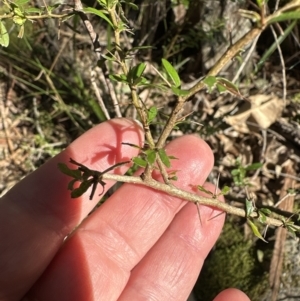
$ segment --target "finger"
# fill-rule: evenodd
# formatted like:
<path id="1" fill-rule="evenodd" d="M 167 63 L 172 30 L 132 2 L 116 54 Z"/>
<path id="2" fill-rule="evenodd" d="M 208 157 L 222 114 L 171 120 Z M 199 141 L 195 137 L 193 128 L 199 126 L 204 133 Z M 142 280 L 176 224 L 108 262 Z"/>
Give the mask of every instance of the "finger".
<path id="1" fill-rule="evenodd" d="M 137 154 L 137 149 L 122 144 L 122 142 L 129 142 L 141 146 L 143 142 L 143 135 L 141 129 L 135 122 L 124 119 L 116 119 L 101 124 L 87 132 L 71 144 L 68 148 L 27 177 L 18 184 L 0 200 L 0 237 L 1 241 L 0 248 L 0 300 L 18 300 L 29 289 L 52 259 L 62 243 L 65 237 L 91 210 L 97 202 L 97 197 L 92 201 L 88 200 L 88 193 L 76 200 L 70 199 L 70 193 L 67 189 L 67 184 L 72 179 L 61 173 L 57 166 L 57 162 L 68 162 L 70 157 L 79 162 L 100 171 L 118 162 L 127 160 Z M 112 172 L 124 173 L 128 166 L 123 166 Z M 108 182 L 104 190 L 109 189 L 114 182 Z M 102 192 L 102 187 L 98 187 L 95 196 Z"/>
<path id="2" fill-rule="evenodd" d="M 238 289 L 230 288 L 228 289 L 227 289 L 218 294 L 217 297 L 215 297 L 214 301 L 229 301 L 227 300 L 234 301 L 250 301 L 249 297 L 244 293 Z"/>
<path id="3" fill-rule="evenodd" d="M 80 296 L 89 296 L 88 300 L 116 300 L 126 285 L 133 267 L 137 265 L 165 231 L 178 211 L 186 202 L 178 198 L 154 190 L 141 185 L 125 184 L 82 224 L 57 255 L 41 279 L 36 285 L 31 295 L 35 298 L 41 300 L 49 300 L 54 288 L 58 288 L 59 292 L 55 299 L 66 300 L 82 300 Z M 179 159 L 172 161 L 172 169 L 177 170 L 178 181 L 174 184 L 179 187 L 194 192 L 193 186 L 204 182 L 213 165 L 213 155 L 207 144 L 195 136 L 185 136 L 172 141 L 166 148 L 167 153 Z"/>
<path id="4" fill-rule="evenodd" d="M 199 220 L 195 204 L 188 203 L 180 210 L 169 227 L 159 240 L 133 270 L 129 282 L 118 301 L 133 300 L 140 300 L 181 301 L 186 301 L 197 279 L 205 259 L 215 243 L 221 231 L 224 221 L 225 215 L 219 215 L 220 211 L 209 207 L 200 206 L 201 222 Z M 209 184 L 204 187 L 214 193 L 215 187 Z"/>

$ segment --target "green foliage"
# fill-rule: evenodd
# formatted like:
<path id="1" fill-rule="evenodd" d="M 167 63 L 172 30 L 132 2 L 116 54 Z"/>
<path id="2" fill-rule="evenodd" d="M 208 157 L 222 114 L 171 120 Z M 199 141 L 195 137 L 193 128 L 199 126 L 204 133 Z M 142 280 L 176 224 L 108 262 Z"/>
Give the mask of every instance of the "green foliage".
<path id="1" fill-rule="evenodd" d="M 177 87 L 177 88 L 180 87 L 181 83 L 180 77 L 179 76 L 176 70 L 167 60 L 163 59 L 162 58 L 162 63 L 165 70 L 172 81 L 173 84 L 171 85 Z"/>
<path id="2" fill-rule="evenodd" d="M 9 44 L 9 35 L 6 28 L 4 24 L 5 23 L 0 20 L 0 45 L 4 47 L 7 47 Z"/>
<path id="3" fill-rule="evenodd" d="M 112 170 L 121 165 L 129 163 L 130 161 L 123 162 L 117 163 L 111 166 L 102 172 L 96 171 L 97 170 L 92 170 L 81 164 L 70 158 L 70 163 L 78 166 L 78 169 L 70 169 L 66 164 L 62 163 L 58 163 L 58 167 L 61 172 L 68 176 L 73 178 L 68 185 L 68 190 L 71 190 L 71 198 L 77 198 L 83 195 L 90 187 L 92 188 L 91 193 L 89 199 L 91 200 L 93 199 L 98 183 L 102 186 L 103 191 L 100 195 L 104 192 L 104 187 L 106 184 L 102 178 L 105 173 Z M 79 181 L 80 183 L 79 187 L 74 188 L 74 184 Z"/>
<path id="4" fill-rule="evenodd" d="M 247 166 L 243 166 L 241 162 L 240 158 L 238 158 L 235 163 L 235 168 L 231 172 L 231 173 L 233 177 L 234 183 L 236 186 L 245 187 L 250 185 L 248 180 L 247 177 L 247 172 L 250 171 L 256 170 L 262 167 L 263 164 L 261 163 L 254 163 Z"/>
<path id="5" fill-rule="evenodd" d="M 239 91 L 239 90 L 236 85 L 235 85 L 230 81 L 225 78 L 222 77 L 208 76 L 203 79 L 203 83 L 205 84 L 208 89 L 209 93 L 212 93 L 213 89 L 216 88 L 218 89 L 219 93 L 229 92 L 230 93 L 235 96 L 242 98 L 243 98 Z"/>

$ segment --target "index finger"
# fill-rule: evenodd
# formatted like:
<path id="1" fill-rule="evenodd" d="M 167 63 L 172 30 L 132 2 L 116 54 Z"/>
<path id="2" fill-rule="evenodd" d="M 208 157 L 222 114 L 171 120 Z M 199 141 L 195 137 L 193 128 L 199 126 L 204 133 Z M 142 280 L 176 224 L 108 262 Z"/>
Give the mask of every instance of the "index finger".
<path id="1" fill-rule="evenodd" d="M 136 145 L 143 145 L 143 133 L 138 124 L 132 121 L 124 119 L 114 119 L 101 124 L 88 131 L 74 142 L 61 153 L 42 166 L 19 183 L 0 200 L 0 300 L 19 300 L 43 272 L 62 244 L 64 239 L 87 215 L 97 203 L 96 196 L 93 201 L 88 201 L 89 193 L 85 194 L 75 201 L 71 199 L 67 186 L 70 179 L 59 171 L 56 165 L 60 162 L 68 162 L 71 157 L 78 162 L 101 171 L 116 163 L 130 159 L 137 154 L 138 150 L 127 145 L 122 145 L 122 142 L 129 142 Z M 122 166 L 112 172 L 124 173 L 128 167 Z M 109 181 L 105 187 L 106 192 L 114 183 Z M 102 187 L 98 187 L 94 196 L 102 192 Z"/>

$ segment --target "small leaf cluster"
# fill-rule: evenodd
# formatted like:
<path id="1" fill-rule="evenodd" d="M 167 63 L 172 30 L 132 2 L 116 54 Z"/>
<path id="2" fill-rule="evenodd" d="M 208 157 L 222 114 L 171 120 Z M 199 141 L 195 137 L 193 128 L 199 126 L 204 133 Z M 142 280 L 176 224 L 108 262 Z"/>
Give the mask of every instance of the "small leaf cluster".
<path id="1" fill-rule="evenodd" d="M 247 172 L 256 170 L 262 167 L 264 165 L 261 163 L 255 163 L 245 166 L 242 165 L 240 158 L 238 158 L 235 163 L 236 167 L 236 168 L 231 171 L 231 175 L 233 176 L 233 180 L 236 186 L 243 187 L 249 186 L 249 183 L 247 177 Z"/>
<path id="2" fill-rule="evenodd" d="M 104 174 L 118 166 L 129 163 L 131 161 L 121 162 L 116 164 L 108 168 L 102 172 L 96 171 L 97 170 L 92 170 L 70 158 L 70 163 L 78 166 L 78 169 L 70 169 L 66 164 L 62 163 L 58 163 L 58 167 L 61 172 L 73 178 L 68 184 L 68 188 L 71 192 L 71 198 L 77 198 L 84 194 L 92 186 L 92 190 L 89 199 L 92 200 L 94 196 L 97 186 L 99 183 L 103 189 L 101 195 L 104 190 L 105 183 L 102 178 Z M 80 184 L 76 189 L 74 186 L 76 182 L 80 182 Z"/>
<path id="3" fill-rule="evenodd" d="M 139 167 L 146 168 L 147 165 L 153 166 L 156 162 L 157 156 L 161 159 L 162 163 L 168 168 L 172 167 L 171 166 L 171 162 L 170 160 L 174 159 L 178 159 L 177 158 L 171 155 L 167 155 L 166 151 L 162 148 L 163 149 L 141 149 L 141 152 L 139 156 L 132 159 L 134 163 L 138 165 Z M 174 180 L 177 180 L 177 178 L 174 174 L 173 176 L 168 179 Z"/>
<path id="4" fill-rule="evenodd" d="M 110 74 L 109 76 L 111 80 L 117 81 L 122 83 L 127 84 L 131 87 L 135 87 L 148 84 L 146 78 L 142 76 L 144 72 L 146 67 L 146 63 L 141 63 L 129 69 L 129 72 L 126 74 L 118 74 L 120 75 L 114 74 Z M 109 60 L 116 61 L 117 59 L 118 58 L 105 56 L 105 58 Z"/>

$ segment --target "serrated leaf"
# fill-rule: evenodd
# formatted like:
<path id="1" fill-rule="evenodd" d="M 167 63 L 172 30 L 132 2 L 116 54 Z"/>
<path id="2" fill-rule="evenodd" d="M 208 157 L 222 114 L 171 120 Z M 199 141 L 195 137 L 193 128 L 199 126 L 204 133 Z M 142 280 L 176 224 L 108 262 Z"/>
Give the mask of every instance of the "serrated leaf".
<path id="1" fill-rule="evenodd" d="M 67 175 L 78 180 L 82 179 L 81 178 L 81 171 L 77 169 L 76 170 L 72 169 L 69 168 L 66 164 L 62 163 L 58 163 L 58 169 L 63 173 L 66 175 Z"/>
<path id="2" fill-rule="evenodd" d="M 0 19 L 0 45 L 4 47 L 8 47 L 9 43 L 9 35 L 3 22 Z"/>
<path id="3" fill-rule="evenodd" d="M 157 109 L 155 106 L 151 106 L 149 110 L 147 110 L 147 121 L 149 125 L 155 118 L 156 118 L 158 110 Z"/>
<path id="4" fill-rule="evenodd" d="M 212 76 L 208 76 L 204 78 L 203 81 L 203 82 L 207 87 L 209 91 L 209 93 L 211 93 L 213 88 L 215 87 L 216 81 L 217 83 L 216 77 Z"/>
<path id="5" fill-rule="evenodd" d="M 71 193 L 71 197 L 74 198 L 80 197 L 80 196 L 84 194 L 93 183 L 93 179 L 89 179 L 91 180 L 83 181 L 78 188 L 73 189 L 73 191 Z"/>
<path id="6" fill-rule="evenodd" d="M 145 153 L 147 157 L 147 161 L 150 165 L 154 164 L 154 163 L 156 159 L 156 151 L 154 150 L 146 150 Z"/>
<path id="7" fill-rule="evenodd" d="M 168 155 L 167 155 L 165 150 L 163 149 L 159 149 L 158 152 L 158 154 L 161 160 L 166 167 L 169 168 L 171 165 Z"/>
<path id="8" fill-rule="evenodd" d="M 179 76 L 176 70 L 166 59 L 162 59 L 162 64 L 165 70 L 170 78 L 173 82 L 173 83 L 177 88 L 180 87 L 181 83 L 180 77 Z"/>
<path id="9" fill-rule="evenodd" d="M 171 89 L 174 94 L 178 96 L 185 96 L 189 94 L 190 92 L 187 90 L 183 90 L 179 88 L 172 86 Z"/>
<path id="10" fill-rule="evenodd" d="M 85 13 L 89 13 L 94 14 L 105 20 L 113 29 L 114 27 L 114 26 L 110 19 L 103 13 L 103 11 L 96 9 L 92 7 L 85 7 L 87 8 L 83 8 L 83 10 Z"/>
<path id="11" fill-rule="evenodd" d="M 212 196 L 213 196 L 213 193 L 210 191 L 205 189 L 203 186 L 199 185 L 197 187 L 198 190 L 204 192 L 209 195 Z"/>
<path id="12" fill-rule="evenodd" d="M 247 220 L 247 221 L 251 228 L 254 235 L 265 242 L 268 243 L 262 236 L 259 231 L 257 227 L 253 222 L 248 219 Z"/>
<path id="13" fill-rule="evenodd" d="M 145 168 L 147 166 L 147 162 L 143 159 L 139 157 L 134 157 L 132 160 L 135 164 L 141 167 Z"/>

